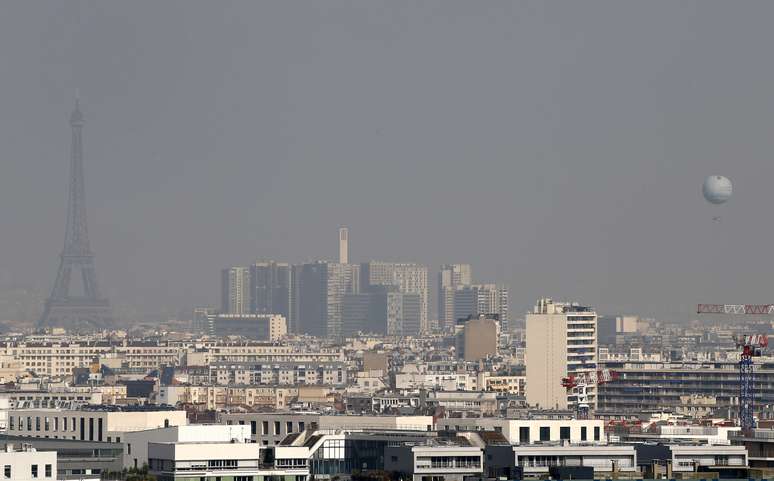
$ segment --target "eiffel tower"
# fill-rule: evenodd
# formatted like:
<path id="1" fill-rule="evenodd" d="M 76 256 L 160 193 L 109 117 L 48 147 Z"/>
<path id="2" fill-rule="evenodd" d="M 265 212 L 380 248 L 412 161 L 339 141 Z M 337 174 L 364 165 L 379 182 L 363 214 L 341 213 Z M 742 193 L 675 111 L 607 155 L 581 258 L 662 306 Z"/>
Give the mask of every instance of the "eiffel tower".
<path id="1" fill-rule="evenodd" d="M 80 109 L 78 97 L 70 119 L 72 134 L 68 207 L 65 241 L 55 282 L 50 296 L 45 303 L 44 313 L 38 323 L 39 327 L 63 327 L 75 331 L 95 330 L 110 327 L 113 323 L 112 311 L 108 299 L 101 296 L 96 279 L 94 256 L 90 249 L 86 220 L 82 136 L 84 117 Z M 83 295 L 72 295 L 70 288 L 70 281 L 74 267 L 80 270 Z"/>

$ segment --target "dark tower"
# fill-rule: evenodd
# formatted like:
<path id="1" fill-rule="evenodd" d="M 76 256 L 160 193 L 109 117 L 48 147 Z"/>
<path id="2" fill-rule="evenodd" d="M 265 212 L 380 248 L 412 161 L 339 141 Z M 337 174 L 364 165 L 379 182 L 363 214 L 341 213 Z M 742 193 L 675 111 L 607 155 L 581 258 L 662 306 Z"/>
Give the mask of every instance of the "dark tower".
<path id="1" fill-rule="evenodd" d="M 79 102 L 77 98 L 75 106 L 70 118 L 72 137 L 68 207 L 65 241 L 55 282 L 50 296 L 45 303 L 45 309 L 38 325 L 45 327 L 50 326 L 63 327 L 74 330 L 92 330 L 111 326 L 113 322 L 112 312 L 108 300 L 100 295 L 95 272 L 94 256 L 89 245 L 85 206 L 85 195 L 82 142 L 82 131 L 84 119 L 79 107 Z M 82 293 L 78 295 L 71 294 L 70 285 L 73 268 L 80 269 L 82 284 Z"/>

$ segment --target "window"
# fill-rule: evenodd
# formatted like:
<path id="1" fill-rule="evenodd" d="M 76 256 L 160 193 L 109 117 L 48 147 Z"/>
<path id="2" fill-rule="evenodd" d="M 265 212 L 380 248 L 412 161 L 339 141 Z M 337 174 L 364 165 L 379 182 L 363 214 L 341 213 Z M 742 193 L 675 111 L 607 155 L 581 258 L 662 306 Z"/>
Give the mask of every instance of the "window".
<path id="1" fill-rule="evenodd" d="M 521 426 L 519 429 L 519 443 L 526 444 L 530 443 L 530 427 L 528 426 Z"/>
<path id="2" fill-rule="evenodd" d="M 254 420 L 250 422 L 251 428 L 251 433 L 252 435 L 256 435 L 257 433 L 257 421 Z"/>
<path id="3" fill-rule="evenodd" d="M 89 439 L 90 441 L 94 441 L 94 418 L 89 418 Z"/>
<path id="4" fill-rule="evenodd" d="M 132 454 L 132 447 L 131 443 L 127 443 L 127 450 L 128 450 L 127 454 L 130 455 Z"/>
<path id="5" fill-rule="evenodd" d="M 52 477 L 52 465 L 50 464 L 46 464 L 45 467 L 45 477 L 48 478 Z"/>
<path id="6" fill-rule="evenodd" d="M 4 476 L 6 479 L 11 478 L 11 465 L 4 465 Z"/>
<path id="7" fill-rule="evenodd" d="M 13 430 L 15 429 L 14 422 L 15 417 L 14 416 L 10 416 L 9 421 L 9 430 Z"/>
<path id="8" fill-rule="evenodd" d="M 263 421 L 262 424 L 262 435 L 268 435 L 269 433 L 269 426 L 268 421 Z"/>
<path id="9" fill-rule="evenodd" d="M 59 419 L 60 418 L 56 417 L 54 419 L 54 431 L 59 431 Z"/>
<path id="10" fill-rule="evenodd" d="M 549 441 L 550 439 L 550 427 L 547 427 L 543 426 L 545 427 L 540 427 L 539 434 L 539 440 L 542 441 Z"/>
<path id="11" fill-rule="evenodd" d="M 31 464 L 31 477 L 33 478 L 37 478 L 38 476 L 38 465 L 33 464 L 32 466 Z"/>
<path id="12" fill-rule="evenodd" d="M 275 421 L 274 424 L 274 435 L 279 435 L 281 432 L 281 425 L 280 421 Z"/>
<path id="13" fill-rule="evenodd" d="M 36 417 L 35 429 L 36 431 L 40 431 L 41 427 L 40 417 Z"/>
<path id="14" fill-rule="evenodd" d="M 570 427 L 568 426 L 564 426 L 560 427 L 560 440 L 570 440 Z"/>
<path id="15" fill-rule="evenodd" d="M 26 426 L 27 424 L 27 430 L 30 431 L 32 430 L 32 426 L 31 419 L 32 419 L 31 417 L 27 417 L 27 421 Z"/>
<path id="16" fill-rule="evenodd" d="M 301 420 L 298 424 L 299 432 L 303 432 L 305 429 L 305 423 L 302 421 Z"/>
<path id="17" fill-rule="evenodd" d="M 68 419 L 69 418 L 65 417 L 63 419 L 63 431 L 67 431 L 68 429 Z"/>
<path id="18" fill-rule="evenodd" d="M 293 428 L 292 423 L 293 422 L 289 421 L 287 422 L 286 423 L 286 433 L 293 433 Z"/>
<path id="19" fill-rule="evenodd" d="M 581 441 L 586 441 L 587 439 L 587 427 L 583 426 L 581 428 Z"/>
<path id="20" fill-rule="evenodd" d="M 600 439 L 600 428 L 599 426 L 595 426 L 594 429 L 594 439 L 595 441 L 599 441 Z"/>

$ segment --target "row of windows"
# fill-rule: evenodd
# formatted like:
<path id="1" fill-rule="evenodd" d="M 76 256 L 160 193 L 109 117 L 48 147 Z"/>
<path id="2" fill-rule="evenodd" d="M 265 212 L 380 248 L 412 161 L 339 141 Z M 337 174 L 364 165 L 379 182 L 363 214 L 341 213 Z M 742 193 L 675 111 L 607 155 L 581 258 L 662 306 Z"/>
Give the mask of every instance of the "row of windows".
<path id="1" fill-rule="evenodd" d="M 80 440 L 103 441 L 103 418 L 97 418 L 95 424 L 95 418 L 57 417 L 37 417 L 9 416 L 9 430 L 25 431 L 25 425 L 28 432 L 34 431 L 38 432 L 42 431 L 65 432 L 79 433 Z M 111 442 L 110 436 L 106 441 Z M 119 437 L 115 442 L 120 442 Z"/>
<path id="2" fill-rule="evenodd" d="M 44 478 L 52 478 L 52 464 L 44 464 Z M 4 478 L 9 480 L 12 476 L 12 465 L 4 465 Z M 39 465 L 33 464 L 31 467 L 31 474 L 30 472 L 32 478 L 39 478 Z"/>
<path id="3" fill-rule="evenodd" d="M 292 421 L 285 421 L 285 432 L 281 432 L 282 423 L 279 421 L 275 421 L 271 424 L 273 429 L 271 433 L 269 431 L 269 421 L 262 421 L 261 426 L 261 436 L 291 434 L 295 432 L 303 432 L 305 429 L 305 422 L 301 421 L 297 422 L 297 430 L 294 431 Z M 251 435 L 257 435 L 258 422 L 254 420 L 250 421 L 251 431 Z M 245 425 L 245 420 L 238 420 L 238 425 Z M 233 424 L 233 420 L 227 420 L 227 425 Z"/>

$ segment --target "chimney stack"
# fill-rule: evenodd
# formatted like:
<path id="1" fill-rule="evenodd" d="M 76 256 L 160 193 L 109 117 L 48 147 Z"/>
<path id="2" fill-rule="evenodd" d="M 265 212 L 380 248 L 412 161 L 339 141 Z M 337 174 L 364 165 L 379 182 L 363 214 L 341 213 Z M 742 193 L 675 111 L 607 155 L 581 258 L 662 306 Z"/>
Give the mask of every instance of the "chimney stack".
<path id="1" fill-rule="evenodd" d="M 339 230 L 339 263 L 344 264 L 348 264 L 348 228 L 342 226 Z"/>

